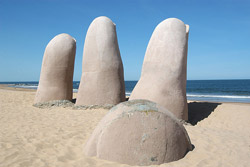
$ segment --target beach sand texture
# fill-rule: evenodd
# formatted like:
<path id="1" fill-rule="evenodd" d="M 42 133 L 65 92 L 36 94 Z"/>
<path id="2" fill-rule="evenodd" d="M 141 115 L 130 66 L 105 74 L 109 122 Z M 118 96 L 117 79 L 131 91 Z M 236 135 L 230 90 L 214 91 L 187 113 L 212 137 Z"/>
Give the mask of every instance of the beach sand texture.
<path id="1" fill-rule="evenodd" d="M 118 163 L 85 156 L 83 152 L 83 148 L 85 143 L 98 123 L 108 111 L 103 109 L 87 110 L 74 110 L 71 108 L 56 107 L 47 109 L 40 109 L 32 106 L 35 95 L 35 91 L 18 91 L 10 88 L 6 89 L 2 87 L 0 90 L 0 167 L 43 167 L 47 166 L 56 167 L 80 167 L 107 166 L 111 167 L 128 166 L 128 165 Z M 222 103 L 189 102 L 190 120 L 193 125 L 184 125 L 194 146 L 194 150 L 190 152 L 181 160 L 165 164 L 160 165 L 161 167 L 194 166 L 225 166 L 229 167 L 242 166 L 249 166 L 250 162 L 250 104 L 230 103 Z"/>

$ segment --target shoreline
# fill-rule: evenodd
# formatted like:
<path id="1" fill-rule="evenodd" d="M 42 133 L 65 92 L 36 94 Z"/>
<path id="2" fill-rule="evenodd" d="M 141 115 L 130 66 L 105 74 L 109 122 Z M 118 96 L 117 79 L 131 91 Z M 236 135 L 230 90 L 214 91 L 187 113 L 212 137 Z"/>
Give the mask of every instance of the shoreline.
<path id="1" fill-rule="evenodd" d="M 36 89 L 21 88 L 13 87 L 8 86 L 8 84 L 0 84 L 0 89 L 10 90 L 19 91 L 35 92 L 36 92 Z"/>
<path id="2" fill-rule="evenodd" d="M 0 84 L 0 89 L 12 90 L 17 91 L 25 91 L 32 92 L 36 92 L 36 89 L 26 88 L 12 87 L 7 84 Z M 218 101 L 212 101 L 206 100 L 208 101 L 196 100 L 187 100 L 188 103 L 193 102 L 201 102 L 216 103 L 225 103 L 240 104 L 250 104 L 250 102 L 234 102 Z M 73 92 L 73 99 L 76 98 L 77 92 Z M 127 99 L 131 96 L 126 95 L 126 99 Z"/>

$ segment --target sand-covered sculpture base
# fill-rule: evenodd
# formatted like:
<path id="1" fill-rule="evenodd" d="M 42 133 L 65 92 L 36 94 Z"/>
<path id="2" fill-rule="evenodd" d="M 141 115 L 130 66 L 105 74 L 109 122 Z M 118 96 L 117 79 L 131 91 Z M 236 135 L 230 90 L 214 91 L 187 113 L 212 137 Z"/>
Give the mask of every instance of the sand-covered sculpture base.
<path id="1" fill-rule="evenodd" d="M 188 135 L 185 129 L 178 119 L 170 112 L 161 106 L 151 101 L 138 99 L 139 100 L 132 100 L 121 103 L 112 108 L 99 123 L 88 140 L 85 147 L 85 154 L 89 156 L 94 156 L 103 159 L 130 165 L 137 165 L 141 166 L 148 165 L 158 165 L 182 159 L 188 152 L 192 150 L 192 146 Z"/>
<path id="2" fill-rule="evenodd" d="M 73 105 L 76 103 L 74 103 L 72 99 L 72 101 L 66 100 L 52 100 L 54 101 L 50 101 L 41 103 L 36 103 L 32 105 L 35 107 L 45 109 L 53 107 L 62 107 L 66 108 L 67 107 L 71 107 L 73 109 L 83 110 L 100 109 L 109 109 L 113 107 L 115 105 L 110 104 L 98 105 L 77 105 L 79 106 Z"/>
<path id="3" fill-rule="evenodd" d="M 94 166 L 99 167 L 125 167 L 129 166 L 92 157 L 85 156 L 83 149 L 85 143 L 92 133 L 98 123 L 108 111 L 103 109 L 83 110 L 75 110 L 71 108 L 55 107 L 44 109 L 37 108 L 32 106 L 35 92 L 31 91 L 19 91 L 0 88 L 0 166 L 9 166 L 13 167 L 18 166 L 36 167 L 51 166 L 61 166 L 90 167 Z M 250 104 L 230 103 L 222 103 L 224 104 L 199 102 L 195 103 L 189 102 L 189 110 L 193 114 L 191 123 L 195 126 L 188 125 L 184 125 L 195 148 L 182 159 L 178 161 L 160 165 L 160 167 L 178 167 L 195 166 L 199 167 L 206 166 L 249 166 L 250 162 L 250 124 L 249 120 L 250 116 Z M 207 115 L 209 117 L 204 119 Z"/>

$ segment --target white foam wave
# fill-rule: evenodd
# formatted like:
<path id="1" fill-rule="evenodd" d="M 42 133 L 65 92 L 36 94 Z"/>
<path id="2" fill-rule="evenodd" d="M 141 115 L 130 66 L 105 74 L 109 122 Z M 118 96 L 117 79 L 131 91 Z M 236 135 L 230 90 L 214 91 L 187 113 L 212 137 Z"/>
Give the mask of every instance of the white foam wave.
<path id="1" fill-rule="evenodd" d="M 39 87 L 36 85 L 15 85 L 12 87 L 21 88 L 32 89 L 36 89 Z M 73 92 L 76 93 L 78 92 L 78 89 L 73 89 Z"/>
<path id="2" fill-rule="evenodd" d="M 245 99 L 250 99 L 250 96 L 241 96 L 237 95 L 239 96 L 235 95 L 201 95 L 191 94 L 187 94 L 187 97 L 192 97 L 207 98 L 230 98 Z"/>
<path id="3" fill-rule="evenodd" d="M 131 94 L 131 92 L 125 92 L 126 96 L 130 96 Z"/>
<path id="4" fill-rule="evenodd" d="M 187 97 L 194 98 L 219 98 L 234 99 L 250 99 L 250 96 L 242 95 L 214 95 L 198 94 L 187 94 Z M 17 88 L 37 89 L 38 85 L 25 85 L 22 84 L 18 85 L 10 85 Z M 132 93 L 127 91 L 125 92 L 126 96 L 130 96 L 131 94 Z M 78 89 L 73 89 L 73 92 L 76 93 L 78 92 Z"/>
<path id="5" fill-rule="evenodd" d="M 12 87 L 21 88 L 33 89 L 37 89 L 38 86 L 36 85 L 16 85 Z"/>

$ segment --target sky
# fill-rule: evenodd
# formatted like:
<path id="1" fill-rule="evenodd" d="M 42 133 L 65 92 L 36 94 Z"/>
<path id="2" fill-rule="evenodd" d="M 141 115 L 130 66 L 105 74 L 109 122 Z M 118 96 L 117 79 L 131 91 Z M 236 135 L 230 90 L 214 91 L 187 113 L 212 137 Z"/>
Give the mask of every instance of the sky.
<path id="1" fill-rule="evenodd" d="M 86 33 L 89 26 L 96 17 L 103 16 L 109 17 L 116 25 L 119 46 L 124 68 L 124 72 L 125 80 L 139 80 L 143 61 L 146 49 L 151 36 L 155 28 L 159 23 L 168 18 L 177 18 L 190 26 L 188 50 L 187 75 L 187 80 L 224 79 L 250 79 L 250 1 L 244 0 L 153 0 L 64 0 L 0 0 L 0 82 L 15 81 L 39 81 L 40 73 L 44 50 L 49 41 L 55 36 L 61 33 L 65 33 L 69 34 L 75 38 L 77 42 L 74 77 L 74 81 L 79 81 L 81 78 L 83 49 Z"/>

